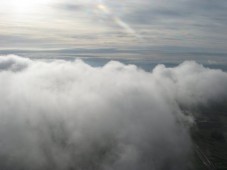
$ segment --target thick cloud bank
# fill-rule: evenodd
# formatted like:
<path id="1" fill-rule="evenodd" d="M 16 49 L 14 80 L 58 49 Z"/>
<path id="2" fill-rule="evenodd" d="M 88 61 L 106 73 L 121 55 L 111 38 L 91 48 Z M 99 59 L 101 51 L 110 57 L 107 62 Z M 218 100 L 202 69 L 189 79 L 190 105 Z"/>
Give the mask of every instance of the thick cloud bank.
<path id="1" fill-rule="evenodd" d="M 16 56 L 1 56 L 0 62 L 0 169 L 9 170 L 109 170 L 176 170 L 193 169 L 191 162 L 191 155 L 192 145 L 189 133 L 190 124 L 193 123 L 193 118 L 183 113 L 182 106 L 191 107 L 202 104 L 206 104 L 212 101 L 218 101 L 226 98 L 227 73 L 217 70 L 208 69 L 194 62 L 186 62 L 174 68 L 167 68 L 163 65 L 159 65 L 151 72 L 146 72 L 133 65 L 127 65 L 114 61 L 109 62 L 104 67 L 93 68 L 79 59 L 73 62 L 56 60 L 51 62 L 21 58 Z"/>

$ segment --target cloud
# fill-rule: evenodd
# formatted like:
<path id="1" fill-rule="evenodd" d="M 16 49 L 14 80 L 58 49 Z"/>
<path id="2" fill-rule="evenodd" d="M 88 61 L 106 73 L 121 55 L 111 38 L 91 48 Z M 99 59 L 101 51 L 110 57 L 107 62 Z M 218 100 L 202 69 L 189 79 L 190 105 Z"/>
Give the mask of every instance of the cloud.
<path id="1" fill-rule="evenodd" d="M 167 20 L 171 19 L 174 20 L 185 19 L 189 20 L 192 19 L 197 22 L 201 20 L 200 16 L 206 18 L 201 22 L 207 22 L 207 19 L 210 19 L 212 22 L 214 18 L 219 17 L 223 17 L 227 14 L 225 10 L 225 9 L 227 5 L 226 1 L 222 0 L 218 1 L 212 1 L 214 0 L 209 1 L 203 0 L 199 1 L 193 0 L 175 0 L 170 2 L 166 0 L 158 1 L 147 1 L 145 0 L 141 2 L 143 3 L 137 3 L 133 1 L 131 3 L 128 1 L 125 3 L 131 4 L 131 8 L 126 12 L 125 11 L 126 16 L 127 16 L 136 22 L 141 23 L 147 24 L 152 23 L 153 19 L 157 18 L 157 20 L 167 19 Z"/>
<path id="2" fill-rule="evenodd" d="M 5 58 L 1 58 L 0 63 L 0 71 L 13 71 L 17 72 L 24 69 L 25 68 L 29 65 L 30 61 L 29 59 L 22 58 L 18 58 L 18 57 L 14 55 L 10 55 L 9 57 Z"/>
<path id="3" fill-rule="evenodd" d="M 227 25 L 225 19 L 227 15 L 226 9 L 227 5 L 226 1 L 222 0 L 218 1 L 209 0 L 211 1 L 203 0 L 199 1 L 193 0 L 174 0 L 170 2 L 166 0 L 158 1 L 143 0 L 139 1 L 133 0 L 126 0 L 123 2 L 118 0 L 114 1 L 107 1 L 102 1 L 111 10 L 113 14 L 120 18 L 134 29 L 136 33 L 141 34 L 145 41 L 141 44 L 155 46 L 159 45 L 163 46 L 174 45 L 181 47 L 185 46 L 190 48 L 192 47 L 197 48 L 196 52 L 202 48 L 206 48 L 207 51 L 212 48 L 216 48 L 216 51 L 220 50 L 225 50 L 226 38 L 226 30 Z M 129 38 L 124 46 L 132 46 L 136 44 L 139 48 L 141 43 L 135 44 Z M 102 26 L 106 25 L 111 26 L 110 19 L 108 18 L 99 23 Z M 115 42 L 119 43 L 118 39 L 113 34 L 112 38 Z M 95 15 L 96 19 L 92 21 L 95 21 L 103 15 Z M 107 28 L 107 29 L 116 31 L 118 29 L 114 28 Z M 93 24 L 98 26 L 97 22 Z"/>
<path id="4" fill-rule="evenodd" d="M 193 107 L 199 105 L 226 98 L 227 73 L 217 70 L 208 69 L 194 62 L 185 62 L 174 68 L 168 68 L 163 65 L 159 65 L 151 72 L 146 72 L 134 65 L 125 65 L 114 60 L 101 67 L 93 67 L 80 60 L 71 61 L 57 60 L 52 61 L 32 60 L 14 56 L 0 56 L 0 85 L 0 165 L 0 169 L 54 169 L 58 170 L 79 169 L 121 170 L 130 169 L 135 170 L 139 169 L 146 170 L 155 169 L 159 170 L 166 169 L 186 169 L 191 167 L 190 156 L 192 150 L 189 132 L 189 128 L 194 119 L 184 114 L 180 106 Z"/>
<path id="5" fill-rule="evenodd" d="M 225 0 L 213 1 L 215 0 L 202 0 L 198 1 L 194 0 L 172 0 L 171 2 L 166 0 L 159 1 L 145 0 L 126 0 L 122 1 L 118 0 L 113 1 L 107 0 L 100 1 L 98 0 L 79 0 L 75 1 L 69 0 L 64 1 L 57 0 L 53 0 L 44 5 L 41 3 L 36 9 L 27 11 L 28 14 L 23 14 L 23 10 L 16 11 L 5 1 L 0 2 L 0 10 L 2 11 L 0 27 L 1 27 L 0 44 L 2 49 L 16 48 L 25 49 L 34 49 L 38 47 L 41 49 L 56 49 L 80 47 L 94 48 L 111 47 L 132 48 L 136 47 L 141 49 L 145 46 L 153 47 L 160 46 L 164 47 L 169 46 L 195 48 L 197 52 L 202 48 L 210 52 L 215 51 L 226 51 L 226 30 L 227 25 L 226 20 L 227 14 L 226 10 L 227 4 Z M 95 37 L 96 41 L 92 41 Z"/>

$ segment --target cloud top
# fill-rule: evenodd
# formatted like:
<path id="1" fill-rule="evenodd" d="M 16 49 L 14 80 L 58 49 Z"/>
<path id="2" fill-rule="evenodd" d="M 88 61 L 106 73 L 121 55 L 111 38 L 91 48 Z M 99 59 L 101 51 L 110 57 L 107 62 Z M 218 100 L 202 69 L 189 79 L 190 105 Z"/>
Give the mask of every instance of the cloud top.
<path id="1" fill-rule="evenodd" d="M 190 159 L 191 149 L 191 142 L 188 128 L 193 121 L 193 118 L 184 114 L 180 106 L 184 105 L 190 107 L 199 105 L 226 98 L 227 74 L 219 70 L 208 69 L 192 61 L 185 62 L 174 68 L 168 68 L 163 65 L 159 65 L 151 72 L 147 72 L 133 65 L 125 65 L 116 61 L 111 61 L 104 66 L 95 68 L 79 60 L 72 61 L 56 60 L 52 61 L 32 60 L 14 56 L 0 56 L 0 63 L 0 123 L 0 169 L 54 169 L 58 170 L 81 169 L 89 169 L 112 170 L 139 169 L 146 170 L 155 169 L 159 170 L 166 169 L 193 169 Z"/>

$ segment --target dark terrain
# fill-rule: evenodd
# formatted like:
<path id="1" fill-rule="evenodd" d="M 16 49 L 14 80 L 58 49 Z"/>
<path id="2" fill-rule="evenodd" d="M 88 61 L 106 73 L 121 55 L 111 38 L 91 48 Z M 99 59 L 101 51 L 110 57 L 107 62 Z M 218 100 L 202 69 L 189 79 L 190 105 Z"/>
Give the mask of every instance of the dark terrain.
<path id="1" fill-rule="evenodd" d="M 215 104 L 208 107 L 202 107 L 195 111 L 195 123 L 191 130 L 191 135 L 194 142 L 195 157 L 196 159 L 195 163 L 198 170 L 227 170 L 227 108 L 226 101 L 221 104 Z"/>

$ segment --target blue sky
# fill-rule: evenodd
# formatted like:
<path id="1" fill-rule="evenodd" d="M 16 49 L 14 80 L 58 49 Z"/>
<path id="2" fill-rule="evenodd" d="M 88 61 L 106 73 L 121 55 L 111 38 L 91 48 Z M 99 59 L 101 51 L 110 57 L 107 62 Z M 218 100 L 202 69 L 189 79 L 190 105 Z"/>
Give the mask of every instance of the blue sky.
<path id="1" fill-rule="evenodd" d="M 70 49 L 112 49 L 145 51 L 147 50 L 160 51 L 164 51 L 221 53 L 227 53 L 227 39 L 227 1 L 225 0 L 131 0 L 32 0 L 0 0 L 0 50 L 7 50 L 15 49 L 28 50 L 47 50 Z"/>

